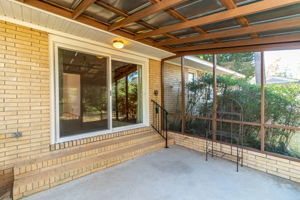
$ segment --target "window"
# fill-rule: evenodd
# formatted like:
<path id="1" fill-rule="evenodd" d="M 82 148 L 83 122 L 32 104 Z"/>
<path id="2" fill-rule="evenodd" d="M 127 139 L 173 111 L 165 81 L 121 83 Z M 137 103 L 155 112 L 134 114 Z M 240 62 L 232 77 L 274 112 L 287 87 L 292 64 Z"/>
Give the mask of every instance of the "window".
<path id="1" fill-rule="evenodd" d="M 190 72 L 188 74 L 188 82 L 193 82 L 195 79 L 195 74 Z"/>
<path id="2" fill-rule="evenodd" d="M 136 56 L 118 52 L 111 51 L 95 45 L 58 37 L 53 36 L 53 61 L 53 87 L 52 91 L 53 95 L 52 102 L 53 108 L 52 135 L 52 143 L 61 142 L 88 137 L 135 128 L 141 127 L 148 125 L 147 86 L 147 77 L 142 75 L 147 74 L 147 60 Z M 101 52 L 107 52 L 102 55 Z"/>

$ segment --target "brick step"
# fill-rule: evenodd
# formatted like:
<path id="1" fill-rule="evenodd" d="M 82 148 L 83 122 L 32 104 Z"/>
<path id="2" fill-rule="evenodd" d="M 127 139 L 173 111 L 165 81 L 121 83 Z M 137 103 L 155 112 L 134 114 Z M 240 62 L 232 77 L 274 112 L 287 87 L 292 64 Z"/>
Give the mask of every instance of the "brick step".
<path id="1" fill-rule="evenodd" d="M 85 146 L 69 149 L 65 149 L 57 151 L 52 152 L 52 154 L 27 161 L 24 161 L 16 164 L 14 168 L 14 179 L 16 180 L 20 178 L 39 173 L 48 169 L 55 168 L 58 166 L 66 165 L 69 163 L 75 162 L 78 160 L 95 155 L 100 155 L 109 152 L 124 148 L 131 145 L 139 143 L 143 141 L 147 141 L 160 136 L 152 130 L 148 130 L 142 132 L 124 136 L 119 137 L 112 139 L 91 143 Z"/>
<path id="2" fill-rule="evenodd" d="M 17 199 L 58 185 L 89 174 L 104 168 L 110 167 L 120 163 L 134 158 L 139 156 L 165 147 L 165 141 L 160 137 L 148 141 L 144 141 L 137 144 L 132 145 L 128 147 L 99 155 L 90 156 L 74 162 L 54 168 L 43 171 L 39 173 L 20 178 L 15 181 L 13 188 L 13 195 L 14 199 Z M 175 140 L 170 139 L 170 144 Z"/>

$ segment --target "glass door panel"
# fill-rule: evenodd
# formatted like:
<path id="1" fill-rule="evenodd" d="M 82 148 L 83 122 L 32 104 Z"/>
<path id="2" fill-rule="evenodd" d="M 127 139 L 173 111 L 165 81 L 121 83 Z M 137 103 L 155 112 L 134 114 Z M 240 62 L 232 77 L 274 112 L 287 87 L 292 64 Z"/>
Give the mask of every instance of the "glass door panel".
<path id="1" fill-rule="evenodd" d="M 142 68 L 140 65 L 118 61 L 112 60 L 112 128 L 142 123 Z"/>
<path id="2" fill-rule="evenodd" d="M 107 70 L 108 66 L 108 60 L 106 57 L 93 55 L 71 50 L 59 48 L 58 51 L 58 60 L 59 64 L 58 68 L 59 84 L 58 82 L 59 92 L 59 115 L 60 137 L 62 137 L 80 134 L 96 131 L 108 129 L 108 88 L 107 84 L 108 76 Z"/>

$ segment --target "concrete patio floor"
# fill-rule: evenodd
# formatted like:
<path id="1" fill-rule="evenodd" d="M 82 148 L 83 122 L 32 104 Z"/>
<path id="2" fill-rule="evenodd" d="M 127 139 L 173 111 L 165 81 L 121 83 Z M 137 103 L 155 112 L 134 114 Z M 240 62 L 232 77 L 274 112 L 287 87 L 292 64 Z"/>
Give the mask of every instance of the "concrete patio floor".
<path id="1" fill-rule="evenodd" d="M 117 200 L 189 200 L 258 200 L 262 199 L 271 200 L 300 200 L 300 185 L 287 180 L 264 173 L 245 167 L 241 168 L 239 173 L 236 172 L 235 163 L 218 158 L 210 158 L 207 163 L 203 154 L 177 146 L 174 146 L 168 149 L 163 149 L 113 167 L 95 173 L 76 180 L 36 194 L 25 199 L 30 200 L 50 200 L 54 199 L 67 200 L 83 200 L 90 199 Z"/>

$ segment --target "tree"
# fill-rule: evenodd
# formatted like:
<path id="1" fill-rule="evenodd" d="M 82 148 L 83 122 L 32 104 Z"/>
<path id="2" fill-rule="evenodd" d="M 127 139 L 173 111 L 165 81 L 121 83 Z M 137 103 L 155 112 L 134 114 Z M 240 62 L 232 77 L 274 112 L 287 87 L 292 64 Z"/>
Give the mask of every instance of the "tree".
<path id="1" fill-rule="evenodd" d="M 254 77 L 255 73 L 255 69 L 254 64 L 255 61 L 254 52 L 244 52 L 242 53 L 230 53 L 218 54 L 217 57 L 217 65 L 221 66 L 234 71 L 242 74 L 246 76 L 246 78 L 250 78 Z M 212 62 L 212 55 L 198 55 L 199 58 L 207 61 Z"/>

